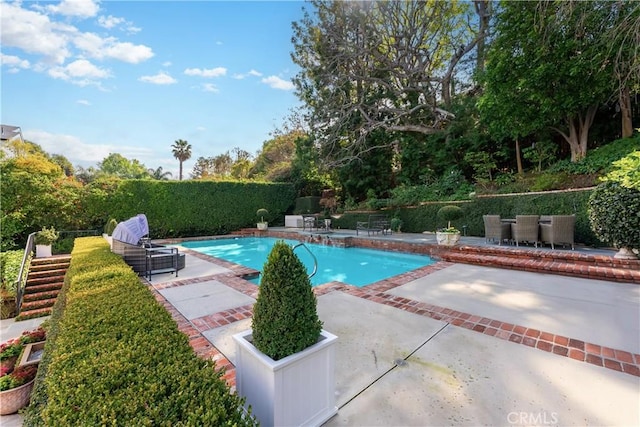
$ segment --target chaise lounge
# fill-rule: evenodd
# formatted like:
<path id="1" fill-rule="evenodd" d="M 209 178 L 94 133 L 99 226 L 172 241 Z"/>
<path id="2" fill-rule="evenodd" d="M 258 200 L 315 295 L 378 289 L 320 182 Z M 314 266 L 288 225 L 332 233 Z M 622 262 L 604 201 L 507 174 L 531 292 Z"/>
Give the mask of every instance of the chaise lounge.
<path id="1" fill-rule="evenodd" d="M 170 272 L 178 275 L 178 270 L 185 268 L 185 254 L 178 253 L 179 249 L 151 243 L 148 237 L 149 233 L 147 219 L 143 213 L 117 224 L 112 235 L 112 252 L 122 256 L 124 260 L 137 274 L 142 275 L 151 281 L 151 275 Z"/>

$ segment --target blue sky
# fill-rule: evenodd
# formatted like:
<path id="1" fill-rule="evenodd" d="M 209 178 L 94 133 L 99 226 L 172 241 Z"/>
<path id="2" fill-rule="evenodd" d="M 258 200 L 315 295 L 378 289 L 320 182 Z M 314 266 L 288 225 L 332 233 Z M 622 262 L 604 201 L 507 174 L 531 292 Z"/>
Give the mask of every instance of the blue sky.
<path id="1" fill-rule="evenodd" d="M 215 156 L 239 147 L 255 155 L 276 127 L 280 127 L 291 109 L 299 105 L 290 79 L 299 71 L 291 59 L 291 22 L 302 19 L 304 2 L 298 1 L 121 1 L 64 0 L 51 2 L 29 1 L 0 1 L 1 55 L 1 124 L 21 127 L 25 139 L 38 143 L 48 153 L 65 155 L 74 165 L 95 166 L 110 153 L 119 153 L 130 159 L 137 159 L 148 168 L 162 167 L 177 179 L 178 163 L 172 155 L 170 146 L 179 138 L 192 144 L 192 159 L 184 163 L 184 176 L 188 177 L 197 158 Z"/>

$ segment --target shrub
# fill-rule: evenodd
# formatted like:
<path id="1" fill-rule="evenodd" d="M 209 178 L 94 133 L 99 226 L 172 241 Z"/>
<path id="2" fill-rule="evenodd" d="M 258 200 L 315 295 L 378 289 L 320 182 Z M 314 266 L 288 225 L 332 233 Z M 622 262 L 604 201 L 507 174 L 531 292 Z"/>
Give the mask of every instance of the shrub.
<path id="1" fill-rule="evenodd" d="M 592 229 L 596 236 L 604 242 L 611 243 L 618 248 L 640 248 L 640 190 L 624 187 L 619 182 L 609 181 L 598 185 L 591 195 L 589 201 L 589 218 Z"/>
<path id="2" fill-rule="evenodd" d="M 25 425 L 254 425 L 254 420 L 244 414 L 241 399 L 230 391 L 221 377 L 225 372 L 215 369 L 214 363 L 197 358 L 189 344 L 187 336 L 179 331 L 176 324 L 164 307 L 158 304 L 150 291 L 119 255 L 111 253 L 108 242 L 101 237 L 77 237 L 63 289 L 54 307 L 47 336 L 47 349 L 40 363 L 30 404 L 25 414 Z"/>
<path id="3" fill-rule="evenodd" d="M 317 302 L 305 266 L 294 253 L 292 247 L 282 241 L 277 241 L 269 255 L 264 267 L 258 296 L 255 304 L 252 323 L 253 335 L 253 344 L 263 353 L 275 360 L 280 359 L 300 351 L 316 343 L 321 333 L 322 323 L 317 316 Z"/>
<path id="4" fill-rule="evenodd" d="M 264 216 L 269 214 L 269 213 L 266 209 L 262 208 L 261 208 L 257 210 L 256 214 L 259 218 L 260 216 L 260 222 L 262 223 L 266 222 L 264 220 Z"/>
<path id="5" fill-rule="evenodd" d="M 437 214 L 438 218 L 439 218 L 447 222 L 447 228 L 452 229 L 451 225 L 451 221 L 454 221 L 460 219 L 464 216 L 464 212 L 459 206 L 453 205 L 446 205 L 439 209 Z"/>
<path id="6" fill-rule="evenodd" d="M 13 251 L 9 251 L 0 253 L 0 276 L 1 284 L 0 288 L 9 295 L 15 297 L 17 289 L 16 291 L 15 285 L 18 278 L 19 271 L 22 260 L 24 254 L 24 250 L 17 250 Z M 0 292 L 1 295 L 4 292 Z"/>
<path id="7" fill-rule="evenodd" d="M 59 235 L 53 227 L 50 228 L 44 227 L 36 233 L 35 238 L 35 243 L 39 245 L 51 245 L 58 239 Z"/>

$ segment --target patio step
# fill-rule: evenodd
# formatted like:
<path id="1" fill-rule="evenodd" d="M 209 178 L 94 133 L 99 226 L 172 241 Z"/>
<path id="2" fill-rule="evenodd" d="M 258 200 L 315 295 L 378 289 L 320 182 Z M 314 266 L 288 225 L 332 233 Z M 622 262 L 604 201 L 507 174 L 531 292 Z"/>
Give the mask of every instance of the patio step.
<path id="1" fill-rule="evenodd" d="M 640 284 L 640 260 L 621 260 L 605 256 L 581 254 L 569 252 L 553 251 L 544 251 L 532 249 L 491 248 L 483 247 L 459 246 L 446 249 L 437 249 L 438 255 L 442 260 L 447 261 L 543 273 L 551 273 L 583 278 Z"/>
<path id="2" fill-rule="evenodd" d="M 49 315 L 63 286 L 66 272 L 69 266 L 71 257 L 67 255 L 44 258 L 36 258 L 32 259 L 27 278 L 19 314 L 16 320 L 21 320 Z"/>

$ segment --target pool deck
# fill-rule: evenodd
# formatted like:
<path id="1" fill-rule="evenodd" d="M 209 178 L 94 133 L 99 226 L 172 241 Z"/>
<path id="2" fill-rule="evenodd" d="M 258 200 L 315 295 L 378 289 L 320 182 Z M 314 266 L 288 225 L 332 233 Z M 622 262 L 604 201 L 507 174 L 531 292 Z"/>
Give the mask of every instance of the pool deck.
<path id="1" fill-rule="evenodd" d="M 640 425 L 640 286 L 632 279 L 631 283 L 500 268 L 441 260 L 431 265 L 360 289 L 337 281 L 316 287 L 319 314 L 325 329 L 339 336 L 336 353 L 336 396 L 339 412 L 325 426 L 558 425 Z M 230 386 L 235 386 L 235 351 L 232 335 L 250 327 L 252 308 L 259 288 L 240 277 L 248 270 L 186 249 L 186 268 L 176 277 L 171 274 L 153 276 L 150 282 L 141 278 L 159 302 L 165 306 L 200 357 L 212 359 L 227 370 L 224 377 Z M 433 235 L 403 233 L 366 238 L 372 242 L 426 244 L 436 243 Z M 534 251 L 578 254 L 593 257 L 612 257 L 615 251 L 576 247 L 576 251 L 541 248 Z M 491 252 L 497 245 L 485 242 L 483 238 L 463 237 L 461 243 Z M 332 233 L 329 237 L 352 236 L 356 233 L 348 230 Z M 293 231 L 270 228 L 274 236 Z M 526 254 L 533 249 L 508 247 Z M 3 340 L 8 326 L 3 320 Z"/>

